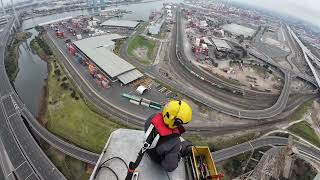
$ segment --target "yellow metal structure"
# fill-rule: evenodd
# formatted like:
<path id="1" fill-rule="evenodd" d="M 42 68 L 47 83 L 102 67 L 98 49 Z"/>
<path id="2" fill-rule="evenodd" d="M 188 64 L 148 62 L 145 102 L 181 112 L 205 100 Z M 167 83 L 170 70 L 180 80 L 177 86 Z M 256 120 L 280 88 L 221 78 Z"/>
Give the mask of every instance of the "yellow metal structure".
<path id="1" fill-rule="evenodd" d="M 212 155 L 210 151 L 209 147 L 205 146 L 195 146 L 197 147 L 192 147 L 192 157 L 194 168 L 196 175 L 197 180 L 201 180 L 200 177 L 200 172 L 198 168 L 196 168 L 200 166 L 198 163 L 197 158 L 201 155 L 203 159 L 205 164 L 206 164 L 208 172 L 209 172 L 209 176 L 210 176 L 214 177 L 211 179 L 216 180 L 220 180 L 219 176 L 218 178 L 218 173 L 216 169 L 215 163 L 214 163 Z"/>

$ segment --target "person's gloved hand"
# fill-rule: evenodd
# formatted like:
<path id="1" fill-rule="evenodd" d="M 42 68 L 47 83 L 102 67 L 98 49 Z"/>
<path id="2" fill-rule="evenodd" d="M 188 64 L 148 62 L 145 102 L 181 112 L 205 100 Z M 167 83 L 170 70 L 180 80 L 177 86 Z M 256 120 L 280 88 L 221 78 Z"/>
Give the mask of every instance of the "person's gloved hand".
<path id="1" fill-rule="evenodd" d="M 192 147 L 195 146 L 189 141 L 184 141 L 182 142 L 181 143 L 181 148 L 180 152 L 182 157 L 185 157 L 191 155 L 192 151 Z"/>

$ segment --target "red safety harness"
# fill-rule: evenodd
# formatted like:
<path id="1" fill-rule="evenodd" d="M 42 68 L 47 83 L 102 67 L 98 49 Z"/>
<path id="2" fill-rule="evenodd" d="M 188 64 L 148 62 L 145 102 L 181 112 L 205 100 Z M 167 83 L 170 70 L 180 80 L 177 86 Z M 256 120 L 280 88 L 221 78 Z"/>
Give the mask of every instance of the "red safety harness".
<path id="1" fill-rule="evenodd" d="M 185 132 L 185 129 L 181 126 L 178 127 L 174 129 L 170 129 L 164 122 L 163 118 L 162 113 L 158 113 L 152 118 L 151 123 L 153 124 L 160 136 L 167 136 L 173 134 L 177 134 L 179 135 Z"/>

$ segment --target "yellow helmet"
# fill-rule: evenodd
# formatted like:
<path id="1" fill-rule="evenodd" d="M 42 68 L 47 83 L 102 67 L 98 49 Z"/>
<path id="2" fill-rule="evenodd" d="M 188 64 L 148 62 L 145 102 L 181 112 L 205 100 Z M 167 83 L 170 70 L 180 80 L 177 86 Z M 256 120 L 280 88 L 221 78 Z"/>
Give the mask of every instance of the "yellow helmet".
<path id="1" fill-rule="evenodd" d="M 179 125 L 186 124 L 192 120 L 192 111 L 191 107 L 185 102 L 183 101 L 179 101 L 173 100 L 175 101 L 171 101 L 164 106 L 162 114 L 163 114 L 163 118 L 164 122 L 169 128 L 173 129 L 179 126 Z"/>

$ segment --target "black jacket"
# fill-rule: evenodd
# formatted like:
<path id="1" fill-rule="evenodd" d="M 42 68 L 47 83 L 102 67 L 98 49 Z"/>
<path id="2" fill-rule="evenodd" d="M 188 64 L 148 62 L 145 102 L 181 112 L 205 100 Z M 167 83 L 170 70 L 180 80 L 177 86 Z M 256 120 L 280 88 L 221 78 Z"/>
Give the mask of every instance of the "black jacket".
<path id="1" fill-rule="evenodd" d="M 151 149 L 149 149 L 146 151 L 152 160 L 160 164 L 166 171 L 170 172 L 176 169 L 178 166 L 179 161 L 181 157 L 181 152 L 180 154 L 181 146 L 180 135 L 176 134 L 170 134 L 172 135 L 165 136 L 161 136 L 155 148 Z M 154 115 L 152 115 L 146 120 L 144 129 L 147 130 L 151 123 L 151 121 Z M 153 134 L 154 138 L 157 134 Z"/>

